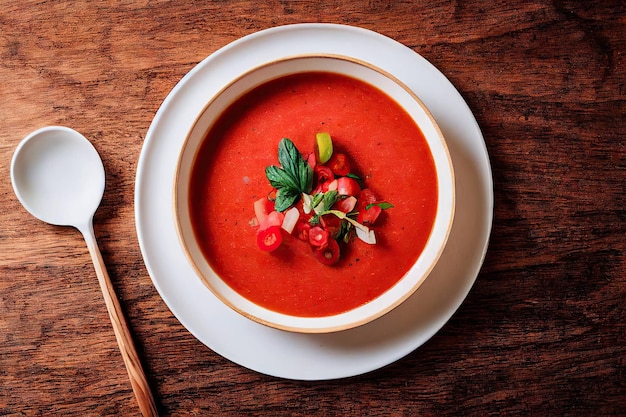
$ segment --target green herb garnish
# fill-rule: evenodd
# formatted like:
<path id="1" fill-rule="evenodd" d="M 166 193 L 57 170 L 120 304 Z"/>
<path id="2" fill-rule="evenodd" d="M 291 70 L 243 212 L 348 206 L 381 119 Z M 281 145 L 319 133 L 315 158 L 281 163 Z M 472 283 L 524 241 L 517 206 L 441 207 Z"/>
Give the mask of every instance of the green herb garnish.
<path id="1" fill-rule="evenodd" d="M 310 193 L 313 181 L 313 171 L 307 162 L 303 159 L 301 154 L 291 140 L 287 138 L 283 138 L 279 143 L 278 148 L 278 159 L 281 167 L 273 166 L 266 167 L 266 175 L 272 187 L 277 189 L 275 205 L 275 210 L 280 212 L 284 211 L 294 204 L 303 193 Z"/>
<path id="2" fill-rule="evenodd" d="M 383 210 L 395 207 L 393 205 L 393 204 L 386 202 L 380 202 L 376 203 L 369 204 L 364 208 L 367 210 L 368 210 L 373 206 L 378 206 Z"/>
<path id="3" fill-rule="evenodd" d="M 331 190 L 333 191 L 328 191 L 324 193 L 323 202 L 323 211 L 327 211 L 330 210 L 338 199 L 339 195 L 337 191 L 335 190 Z"/>

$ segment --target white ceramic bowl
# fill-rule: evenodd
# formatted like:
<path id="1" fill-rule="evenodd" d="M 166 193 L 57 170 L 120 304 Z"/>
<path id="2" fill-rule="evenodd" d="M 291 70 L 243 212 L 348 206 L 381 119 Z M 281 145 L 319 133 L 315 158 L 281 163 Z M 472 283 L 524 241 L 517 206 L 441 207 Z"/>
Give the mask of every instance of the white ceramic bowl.
<path id="1" fill-rule="evenodd" d="M 224 303 L 243 315 L 255 321 L 283 330 L 310 333 L 321 333 L 349 329 L 374 320 L 397 306 L 409 297 L 424 281 L 437 262 L 445 246 L 453 221 L 455 206 L 454 173 L 451 161 L 445 141 L 434 119 L 421 101 L 405 86 L 392 76 L 369 64 L 340 56 L 326 55 L 295 57 L 268 63 L 236 78 L 209 100 L 188 134 L 181 151 L 174 183 L 174 207 L 179 237 L 188 259 L 202 281 Z M 436 216 L 431 234 L 423 251 L 411 269 L 391 288 L 370 302 L 344 313 L 323 317 L 297 317 L 276 312 L 255 304 L 232 289 L 214 272 L 197 243 L 189 213 L 189 183 L 194 161 L 199 147 L 213 124 L 230 104 L 254 88 L 271 80 L 287 75 L 313 71 L 333 72 L 353 77 L 376 87 L 392 98 L 411 116 L 422 131 L 430 147 L 437 173 L 438 201 Z"/>

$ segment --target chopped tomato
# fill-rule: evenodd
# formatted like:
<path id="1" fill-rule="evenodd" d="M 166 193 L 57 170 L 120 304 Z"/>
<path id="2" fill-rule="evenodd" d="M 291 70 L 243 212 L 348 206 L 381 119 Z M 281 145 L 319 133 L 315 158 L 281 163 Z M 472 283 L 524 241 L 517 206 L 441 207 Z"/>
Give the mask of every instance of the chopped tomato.
<path id="1" fill-rule="evenodd" d="M 339 245 L 336 240 L 330 239 L 326 247 L 315 250 L 316 256 L 320 262 L 326 265 L 333 265 L 337 263 L 339 259 L 340 255 L 340 250 Z"/>
<path id="2" fill-rule="evenodd" d="M 285 214 L 277 211 L 273 210 L 266 216 L 264 220 L 259 223 L 259 230 L 264 230 L 270 227 L 275 226 L 281 226 L 284 220 Z"/>
<path id="3" fill-rule="evenodd" d="M 346 154 L 338 152 L 334 152 L 327 164 L 325 164 L 329 167 L 336 176 L 345 176 L 349 174 L 351 170 L 350 162 Z"/>
<path id="4" fill-rule="evenodd" d="M 314 152 L 312 152 L 306 155 L 303 155 L 303 159 L 307 162 L 309 166 L 313 169 L 316 167 L 317 163 L 316 157 Z"/>
<path id="5" fill-rule="evenodd" d="M 364 225 L 370 225 L 374 223 L 379 216 L 382 211 L 381 206 L 374 205 L 369 208 L 360 210 L 356 221 Z"/>
<path id="6" fill-rule="evenodd" d="M 337 190 L 339 195 L 343 195 L 354 196 L 358 195 L 361 190 L 360 186 L 356 180 L 352 178 L 348 177 L 341 177 L 337 179 Z"/>
<path id="7" fill-rule="evenodd" d="M 337 189 L 337 179 L 332 180 L 332 181 L 324 183 L 323 188 L 322 186 L 321 192 L 336 191 Z"/>
<path id="8" fill-rule="evenodd" d="M 269 213 L 268 218 L 268 222 L 269 226 L 279 226 L 283 223 L 285 215 L 284 213 L 276 211 L 273 211 Z"/>
<path id="9" fill-rule="evenodd" d="M 357 198 L 353 196 L 349 196 L 349 197 L 341 199 L 336 202 L 334 206 L 336 209 L 345 213 L 349 213 L 354 210 L 355 207 L 357 203 Z"/>
<path id="10" fill-rule="evenodd" d="M 281 244 L 283 239 L 280 226 L 272 226 L 264 230 L 260 230 L 257 236 L 257 242 L 260 249 L 266 251 L 270 252 L 276 250 Z"/>
<path id="11" fill-rule="evenodd" d="M 314 171 L 316 179 L 317 188 L 321 192 L 326 192 L 328 189 L 328 184 L 333 181 L 335 177 L 331 169 L 326 166 L 320 165 L 316 165 Z"/>
<path id="12" fill-rule="evenodd" d="M 274 211 L 274 203 L 266 198 L 264 197 L 254 202 L 254 208 L 255 214 L 259 224 L 263 224 L 267 222 L 267 218 L 272 211 Z"/>
<path id="13" fill-rule="evenodd" d="M 313 226 L 309 231 L 309 243 L 314 247 L 318 248 L 322 248 L 326 247 L 329 241 L 329 232 L 321 227 L 317 226 Z"/>

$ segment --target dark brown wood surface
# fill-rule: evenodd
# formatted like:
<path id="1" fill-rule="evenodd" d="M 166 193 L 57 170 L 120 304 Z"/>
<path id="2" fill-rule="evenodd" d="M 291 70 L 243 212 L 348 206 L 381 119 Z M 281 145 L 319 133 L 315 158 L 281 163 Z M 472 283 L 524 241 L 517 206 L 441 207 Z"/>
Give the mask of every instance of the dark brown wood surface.
<path id="1" fill-rule="evenodd" d="M 107 189 L 94 226 L 102 253 L 130 326 L 160 410 L 163 416 L 205 415 L 428 416 L 544 415 L 559 416 L 626 416 L 626 217 L 624 208 L 626 192 L 626 7 L 622 0 L 556 1 L 273 1 L 1 1 L 0 7 L 0 416 L 131 416 L 139 414 L 84 241 L 76 230 L 47 225 L 29 215 L 14 196 L 9 179 L 10 160 L 17 143 L 32 130 L 54 124 L 70 126 L 90 138 L 102 156 L 107 174 Z M 200 343 L 178 322 L 157 293 L 143 263 L 134 224 L 134 179 L 142 143 L 155 112 L 174 85 L 203 58 L 237 38 L 272 26 L 303 22 L 348 23 L 377 31 L 411 47 L 439 68 L 463 94 L 483 130 L 494 173 L 495 209 L 491 243 L 482 271 L 464 304 L 445 327 L 421 348 L 395 363 L 367 375 L 327 382 L 294 382 L 261 375 L 231 363 Z"/>

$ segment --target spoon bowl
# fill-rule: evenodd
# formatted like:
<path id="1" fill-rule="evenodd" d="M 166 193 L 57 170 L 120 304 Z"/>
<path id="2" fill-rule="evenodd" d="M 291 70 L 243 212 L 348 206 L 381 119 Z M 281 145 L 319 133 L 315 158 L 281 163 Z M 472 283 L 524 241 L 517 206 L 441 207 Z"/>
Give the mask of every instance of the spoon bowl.
<path id="1" fill-rule="evenodd" d="M 80 229 L 90 222 L 100 203 L 105 189 L 105 176 L 103 164 L 95 148 L 83 135 L 70 128 L 58 126 L 50 126 L 38 130 L 28 135 L 18 146 L 13 157 L 11 167 L 11 179 L 16 195 L 24 207 L 35 217 L 50 224 L 66 226 L 76 226 Z"/>
<path id="2" fill-rule="evenodd" d="M 102 199 L 105 187 L 105 174 L 103 165 L 98 153 L 91 143 L 81 134 L 70 128 L 59 126 L 49 126 L 38 130 L 25 137 L 15 150 L 11 164 L 11 180 L 16 196 L 28 212 L 40 220 L 55 225 L 76 227 L 83 235 L 89 250 L 121 353 L 129 375 L 130 381 L 141 411 L 144 416 L 157 416 L 156 407 L 129 330 L 97 244 L 93 228 L 93 217 Z"/>

